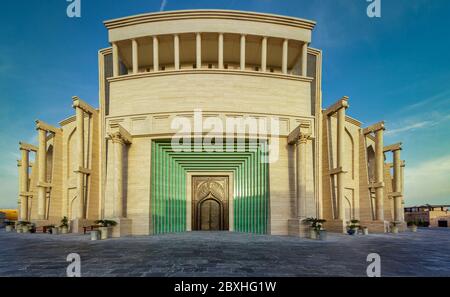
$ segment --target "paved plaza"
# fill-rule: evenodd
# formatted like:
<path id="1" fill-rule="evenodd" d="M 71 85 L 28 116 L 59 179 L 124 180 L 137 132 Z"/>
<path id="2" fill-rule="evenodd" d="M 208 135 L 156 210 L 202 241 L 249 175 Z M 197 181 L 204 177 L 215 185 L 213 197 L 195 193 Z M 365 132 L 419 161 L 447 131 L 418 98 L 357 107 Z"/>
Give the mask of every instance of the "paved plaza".
<path id="1" fill-rule="evenodd" d="M 71 253 L 78 253 L 81 258 L 81 276 L 227 276 L 246 276 L 366 276 L 367 258 L 368 253 L 378 253 L 381 257 L 381 266 L 382 276 L 450 276 L 450 229 L 419 229 L 417 233 L 357 235 L 352 236 L 329 234 L 327 241 L 315 241 L 284 236 L 273 236 L 223 232 L 198 232 L 112 239 L 101 241 L 90 241 L 89 235 L 63 235 L 6 233 L 2 228 L 0 234 L 0 276 L 65 276 L 68 263 L 65 258 Z"/>

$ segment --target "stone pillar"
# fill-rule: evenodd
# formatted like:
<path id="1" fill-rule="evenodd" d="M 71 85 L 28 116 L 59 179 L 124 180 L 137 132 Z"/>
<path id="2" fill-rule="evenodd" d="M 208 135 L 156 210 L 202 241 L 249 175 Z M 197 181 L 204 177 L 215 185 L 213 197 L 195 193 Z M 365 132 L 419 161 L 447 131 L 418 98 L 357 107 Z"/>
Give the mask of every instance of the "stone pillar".
<path id="1" fill-rule="evenodd" d="M 345 143 L 345 126 L 346 116 L 345 114 L 346 108 L 340 108 L 337 112 L 337 166 L 340 170 L 337 174 L 337 189 L 338 211 L 338 220 L 345 220 L 344 193 L 344 175 L 345 173 L 343 169 L 344 167 Z"/>
<path id="2" fill-rule="evenodd" d="M 336 175 L 337 186 L 336 184 L 336 194 L 333 198 L 336 204 L 336 208 L 333 213 L 334 221 L 327 223 L 327 228 L 334 231 L 341 232 L 345 232 L 345 227 L 346 223 L 344 201 L 344 179 L 346 172 L 344 169 L 345 143 L 346 110 L 349 106 L 348 101 L 349 97 L 345 96 L 323 112 L 328 119 L 336 114 L 337 120 L 336 150 L 337 156 L 335 168 L 329 168 L 330 179 L 334 180 Z M 328 139 L 333 139 L 330 135 Z M 332 131 L 327 132 L 331 135 Z M 332 152 L 328 153 L 332 155 Z"/>
<path id="3" fill-rule="evenodd" d="M 29 187 L 28 183 L 29 179 L 29 151 L 21 148 L 21 153 L 20 174 L 19 178 L 20 190 L 20 201 L 21 205 L 20 210 L 20 220 L 24 221 L 28 221 L 28 197 L 26 193 L 29 192 Z"/>
<path id="4" fill-rule="evenodd" d="M 400 191 L 402 194 L 401 205 L 402 203 L 401 215 L 402 219 L 400 220 L 403 222 L 405 221 L 404 212 L 404 195 L 403 197 L 404 189 L 404 171 L 405 165 L 406 167 L 405 161 L 402 161 L 400 174 L 401 184 Z"/>
<path id="5" fill-rule="evenodd" d="M 153 39 L 153 68 L 154 72 L 160 71 L 159 70 L 159 41 L 157 36 L 154 36 Z"/>
<path id="6" fill-rule="evenodd" d="M 300 219 L 306 219 L 306 164 L 307 160 L 306 153 L 306 145 L 310 135 L 305 133 L 300 133 L 300 135 L 296 146 L 297 156 L 296 172 L 297 182 L 297 216 Z"/>
<path id="7" fill-rule="evenodd" d="M 264 36 L 262 39 L 261 50 L 261 70 L 262 72 L 266 72 L 267 64 L 267 37 Z"/>
<path id="8" fill-rule="evenodd" d="M 110 129 L 109 138 L 111 140 L 112 144 L 114 160 L 113 166 L 113 170 L 114 202 L 114 219 L 118 222 L 118 226 L 113 229 L 113 237 L 118 237 L 130 234 L 131 230 L 131 220 L 127 219 L 124 210 L 125 197 L 124 194 L 124 168 L 125 158 L 124 154 L 125 146 L 132 143 L 132 137 L 123 127 L 118 124 L 113 124 Z"/>
<path id="9" fill-rule="evenodd" d="M 47 162 L 47 131 L 42 129 L 38 129 L 38 144 L 39 142 L 38 151 L 38 183 L 39 181 L 38 188 L 38 220 L 45 220 L 45 213 L 46 191 L 47 189 L 45 185 L 47 182 L 46 172 Z"/>
<path id="10" fill-rule="evenodd" d="M 376 219 L 380 221 L 384 221 L 384 166 L 383 133 L 384 129 L 380 129 L 375 132 L 375 166 L 376 198 Z"/>
<path id="11" fill-rule="evenodd" d="M 223 33 L 219 33 L 218 40 L 218 67 L 219 69 L 223 69 L 224 67 L 224 37 Z"/>
<path id="12" fill-rule="evenodd" d="M 200 33 L 196 33 L 196 67 L 197 69 L 201 69 L 202 65 L 202 42 L 201 35 Z"/>
<path id="13" fill-rule="evenodd" d="M 174 38 L 174 66 L 175 70 L 179 70 L 180 68 L 180 61 L 179 44 L 179 35 L 175 34 L 173 38 Z"/>
<path id="14" fill-rule="evenodd" d="M 118 218 L 124 218 L 123 209 L 123 202 L 124 204 L 123 197 L 123 152 L 125 143 L 120 134 L 110 136 L 113 144 L 114 154 L 114 180 L 113 178 L 115 201 L 114 216 Z"/>
<path id="15" fill-rule="evenodd" d="M 380 221 L 384 221 L 384 153 L 383 140 L 384 122 L 380 122 L 364 129 L 363 132 L 364 135 L 374 133 L 375 137 L 375 182 L 369 186 L 372 188 L 375 188 L 376 201 L 375 212 L 375 220 Z"/>
<path id="16" fill-rule="evenodd" d="M 307 53 L 308 47 L 308 43 L 304 42 L 302 48 L 302 76 L 307 76 L 307 59 L 308 55 Z"/>
<path id="17" fill-rule="evenodd" d="M 244 71 L 246 66 L 246 37 L 245 35 L 241 35 L 240 44 L 240 69 Z"/>
<path id="18" fill-rule="evenodd" d="M 393 190 L 399 194 L 394 197 L 394 204 L 395 208 L 394 213 L 394 220 L 398 222 L 402 221 L 401 211 L 402 213 L 402 196 L 403 196 L 401 192 L 401 163 L 400 154 L 401 150 L 399 149 L 394 151 L 393 152 L 394 174 L 394 186 L 395 190 Z"/>
<path id="19" fill-rule="evenodd" d="M 120 75 L 119 55 L 119 51 L 117 43 L 113 42 L 115 43 L 112 43 L 112 47 L 113 65 L 113 77 L 116 77 Z"/>
<path id="20" fill-rule="evenodd" d="M 132 39 L 132 58 L 133 70 L 133 74 L 137 74 L 139 71 L 139 64 L 138 47 L 138 43 L 136 39 Z"/>
<path id="21" fill-rule="evenodd" d="M 288 41 L 286 38 L 283 42 L 282 51 L 282 72 L 283 74 L 287 74 L 288 55 Z"/>
<path id="22" fill-rule="evenodd" d="M 77 194 L 78 200 L 77 209 L 77 228 L 76 232 L 80 232 L 80 227 L 83 227 L 78 225 L 83 223 L 82 221 L 86 219 L 86 207 L 85 203 L 86 199 L 87 177 L 90 173 L 90 169 L 88 168 L 86 163 L 85 140 L 85 120 L 86 114 L 88 117 L 97 112 L 96 110 L 78 97 L 74 96 L 73 98 L 73 108 L 75 108 L 76 116 L 76 134 L 78 142 L 77 143 L 77 169 L 74 171 L 77 175 Z"/>
<path id="23" fill-rule="evenodd" d="M 85 198 L 85 177 L 82 171 L 80 171 L 81 168 L 85 168 L 84 163 L 85 156 L 84 131 L 84 111 L 80 107 L 76 107 L 76 128 L 77 142 L 78 140 L 77 147 L 77 165 L 78 169 L 77 174 L 77 189 L 78 195 L 77 193 L 78 198 L 77 211 L 77 219 L 85 219 L 85 204 L 84 206 Z"/>

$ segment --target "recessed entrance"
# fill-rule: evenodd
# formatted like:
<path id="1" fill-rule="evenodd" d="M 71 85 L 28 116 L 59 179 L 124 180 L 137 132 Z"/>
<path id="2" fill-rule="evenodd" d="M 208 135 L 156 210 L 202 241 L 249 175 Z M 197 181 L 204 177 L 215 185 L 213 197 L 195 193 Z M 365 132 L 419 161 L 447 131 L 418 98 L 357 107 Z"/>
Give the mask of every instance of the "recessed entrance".
<path id="1" fill-rule="evenodd" d="M 228 222 L 229 220 L 228 214 L 229 186 L 229 178 L 226 176 L 193 176 L 192 179 L 192 230 L 207 231 L 229 230 Z"/>

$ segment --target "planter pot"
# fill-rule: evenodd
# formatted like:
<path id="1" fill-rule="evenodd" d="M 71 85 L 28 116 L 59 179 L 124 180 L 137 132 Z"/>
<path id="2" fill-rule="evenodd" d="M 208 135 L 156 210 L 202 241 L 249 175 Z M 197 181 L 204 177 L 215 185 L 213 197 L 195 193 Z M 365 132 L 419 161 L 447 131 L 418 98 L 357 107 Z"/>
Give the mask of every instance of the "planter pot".
<path id="1" fill-rule="evenodd" d="M 22 226 L 21 228 L 22 230 L 22 233 L 29 233 L 30 231 L 30 227 L 25 225 L 26 226 Z"/>
<path id="2" fill-rule="evenodd" d="M 61 231 L 60 229 L 61 233 L 62 234 L 67 234 L 68 232 L 68 227 L 66 226 L 61 227 Z"/>
<path id="3" fill-rule="evenodd" d="M 355 229 L 348 229 L 347 232 L 349 235 L 355 235 Z"/>
<path id="4" fill-rule="evenodd" d="M 310 232 L 310 239 L 315 239 L 313 240 L 317 239 L 317 234 L 315 230 L 311 229 Z"/>
<path id="5" fill-rule="evenodd" d="M 362 229 L 363 235 L 368 235 L 369 233 L 369 232 L 368 228 L 364 228 Z"/>
<path id="6" fill-rule="evenodd" d="M 12 225 L 7 225 L 5 228 L 6 232 L 12 232 L 14 228 L 13 227 Z"/>
<path id="7" fill-rule="evenodd" d="M 102 240 L 110 238 L 112 233 L 112 227 L 99 227 L 99 229 L 101 237 Z"/>
<path id="8" fill-rule="evenodd" d="M 397 226 L 393 226 L 392 228 L 391 226 L 391 232 L 395 234 L 399 233 L 399 228 Z"/>
<path id="9" fill-rule="evenodd" d="M 16 232 L 18 233 L 22 233 L 22 226 L 16 226 Z"/>
<path id="10" fill-rule="evenodd" d="M 91 240 L 99 240 L 100 238 L 100 231 L 95 230 L 90 232 Z"/>
<path id="11" fill-rule="evenodd" d="M 323 230 L 321 230 L 320 232 L 319 230 L 318 239 L 323 241 L 327 239 L 327 231 Z"/>
<path id="12" fill-rule="evenodd" d="M 409 228 L 411 232 L 417 232 L 417 226 L 410 226 Z"/>
<path id="13" fill-rule="evenodd" d="M 54 235 L 58 235 L 59 233 L 59 228 L 55 227 L 56 228 L 51 228 L 51 234 Z"/>

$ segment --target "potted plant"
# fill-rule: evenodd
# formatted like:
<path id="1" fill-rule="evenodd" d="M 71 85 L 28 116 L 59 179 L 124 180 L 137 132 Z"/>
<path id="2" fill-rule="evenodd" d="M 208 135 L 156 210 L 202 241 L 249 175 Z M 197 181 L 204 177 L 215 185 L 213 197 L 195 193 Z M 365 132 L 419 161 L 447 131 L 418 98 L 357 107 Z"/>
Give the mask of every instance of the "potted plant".
<path id="1" fill-rule="evenodd" d="M 326 236 L 327 234 L 325 229 L 323 229 L 323 224 L 327 221 L 323 219 L 313 218 L 308 218 L 303 221 L 310 224 L 310 238 L 313 239 L 326 240 Z"/>
<path id="2" fill-rule="evenodd" d="M 362 227 L 361 228 L 363 236 L 364 235 L 368 235 L 369 233 L 368 227 L 364 226 Z"/>
<path id="3" fill-rule="evenodd" d="M 31 228 L 31 223 L 27 221 L 19 221 L 17 224 L 17 233 L 29 233 Z"/>
<path id="4" fill-rule="evenodd" d="M 12 232 L 14 229 L 15 222 L 13 221 L 6 220 L 5 223 L 6 224 L 5 228 L 6 232 Z"/>
<path id="5" fill-rule="evenodd" d="M 55 225 L 46 225 L 47 226 L 44 226 L 45 231 L 46 229 L 46 233 L 53 234 L 53 229 L 55 229 Z"/>
<path id="6" fill-rule="evenodd" d="M 411 232 L 417 232 L 417 223 L 414 221 L 409 222 L 407 223 L 408 227 L 409 228 Z"/>
<path id="7" fill-rule="evenodd" d="M 349 222 L 347 228 L 347 232 L 349 235 L 353 235 L 357 234 L 358 229 L 360 228 L 359 224 L 359 220 L 354 219 L 350 221 Z"/>
<path id="8" fill-rule="evenodd" d="M 110 238 L 112 233 L 112 227 L 116 226 L 117 224 L 118 223 L 112 220 L 98 220 L 94 222 L 99 225 L 100 225 L 99 230 L 101 234 L 101 238 L 102 240 L 105 239 Z"/>
<path id="9" fill-rule="evenodd" d="M 395 222 L 391 222 L 391 232 L 395 234 L 399 233 L 399 229 L 397 225 L 398 225 L 398 223 L 394 221 Z"/>
<path id="10" fill-rule="evenodd" d="M 55 226 L 51 228 L 50 233 L 53 235 L 57 235 L 61 232 L 59 230 L 60 228 L 56 226 Z"/>
<path id="11" fill-rule="evenodd" d="M 67 234 L 69 229 L 68 219 L 65 215 L 61 221 L 60 228 L 61 230 L 61 234 Z"/>

